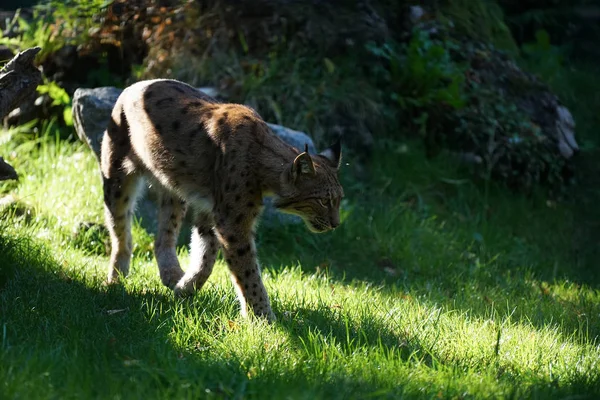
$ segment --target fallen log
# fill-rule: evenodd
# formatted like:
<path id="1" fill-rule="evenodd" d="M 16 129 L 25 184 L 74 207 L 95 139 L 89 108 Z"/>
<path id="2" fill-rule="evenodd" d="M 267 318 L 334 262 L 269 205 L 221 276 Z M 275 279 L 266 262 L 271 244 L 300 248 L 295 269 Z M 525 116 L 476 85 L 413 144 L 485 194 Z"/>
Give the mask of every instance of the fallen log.
<path id="1" fill-rule="evenodd" d="M 35 47 L 23 51 L 19 53 L 0 70 L 0 120 L 24 101 L 35 94 L 37 86 L 42 83 L 42 77 L 41 73 L 35 66 L 33 62 L 41 47 Z M 13 167 L 8 164 L 0 156 L 0 180 L 17 179 L 17 174 Z"/>

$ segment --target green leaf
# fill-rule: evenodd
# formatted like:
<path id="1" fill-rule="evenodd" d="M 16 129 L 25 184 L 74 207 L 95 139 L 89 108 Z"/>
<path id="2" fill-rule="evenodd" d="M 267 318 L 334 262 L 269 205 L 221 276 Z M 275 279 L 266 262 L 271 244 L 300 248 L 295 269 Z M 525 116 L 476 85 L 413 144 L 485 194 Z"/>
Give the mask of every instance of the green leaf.
<path id="1" fill-rule="evenodd" d="M 549 35 L 547 31 L 542 29 L 535 32 L 537 33 L 535 34 L 537 43 L 542 49 L 546 50 L 550 49 L 551 45 L 550 44 L 550 39 Z"/>
<path id="2" fill-rule="evenodd" d="M 64 121 L 67 126 L 73 126 L 73 120 L 72 111 L 72 107 L 70 106 L 66 106 L 63 111 L 63 117 Z"/>
<path id="3" fill-rule="evenodd" d="M 333 74 L 335 71 L 335 65 L 329 58 L 325 57 L 323 61 L 329 74 Z"/>

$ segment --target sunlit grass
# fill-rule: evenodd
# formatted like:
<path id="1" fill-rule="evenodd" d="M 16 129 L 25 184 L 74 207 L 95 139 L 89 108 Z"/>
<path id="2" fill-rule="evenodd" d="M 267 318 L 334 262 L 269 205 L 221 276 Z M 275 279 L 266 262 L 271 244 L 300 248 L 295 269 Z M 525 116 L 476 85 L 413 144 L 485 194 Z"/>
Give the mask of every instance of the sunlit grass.
<path id="1" fill-rule="evenodd" d="M 74 233 L 82 222 L 102 223 L 100 176 L 95 159 L 84 145 L 41 139 L 36 146 L 24 145 L 16 138 L 3 144 L 0 150 L 22 175 L 19 183 L 6 183 L 3 190 L 21 202 L 3 210 L 0 240 L 0 327 L 2 339 L 0 362 L 1 397 L 6 398 L 311 398 L 506 398 L 552 398 L 574 394 L 597 396 L 600 392 L 600 297 L 595 280 L 586 281 L 586 266 L 569 264 L 570 244 L 564 231 L 571 226 L 570 211 L 564 204 L 548 207 L 542 199 L 525 199 L 493 187 L 488 198 L 447 158 L 427 162 L 411 144 L 400 153 L 384 147 L 373 168 L 377 176 L 368 183 L 354 182 L 345 174 L 347 193 L 343 225 L 334 233 L 313 236 L 303 226 L 279 227 L 262 224 L 258 239 L 265 280 L 278 321 L 275 325 L 241 318 L 225 264 L 220 259 L 205 288 L 191 299 L 178 301 L 161 285 L 152 253 L 152 234 L 137 223 L 133 234 L 137 245 L 131 275 L 122 287 L 103 287 L 107 258 L 92 242 L 97 236 L 74 241 Z M 184 246 L 179 250 L 185 266 L 187 252 Z M 383 171 L 401 171 L 392 179 Z"/>

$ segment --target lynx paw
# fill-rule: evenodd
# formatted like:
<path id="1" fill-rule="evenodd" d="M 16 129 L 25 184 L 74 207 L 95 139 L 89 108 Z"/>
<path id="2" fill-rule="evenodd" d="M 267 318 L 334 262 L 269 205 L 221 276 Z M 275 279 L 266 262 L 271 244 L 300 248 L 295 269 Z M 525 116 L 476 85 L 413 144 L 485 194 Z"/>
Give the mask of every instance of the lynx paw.
<path id="1" fill-rule="evenodd" d="M 120 284 L 127 274 L 125 273 L 119 272 L 119 271 L 115 269 L 110 271 L 107 278 L 103 283 L 104 286 L 112 286 Z"/>
<path id="2" fill-rule="evenodd" d="M 195 279 L 187 279 L 184 275 L 174 287 L 174 292 L 175 296 L 180 297 L 187 297 L 193 294 L 196 290 L 195 283 Z"/>
<path id="3" fill-rule="evenodd" d="M 102 286 L 106 287 L 115 286 L 116 286 L 121 282 L 117 279 L 109 279 L 111 278 L 107 279 L 102 282 Z"/>
<path id="4" fill-rule="evenodd" d="M 258 309 L 253 311 L 254 317 L 265 319 L 268 323 L 273 323 L 277 321 L 277 319 L 274 313 L 270 307 L 266 307 L 268 308 L 264 308 Z M 248 318 L 248 314 L 242 313 L 244 317 Z"/>
<path id="5" fill-rule="evenodd" d="M 170 289 L 174 289 L 177 284 L 183 276 L 185 272 L 181 268 L 177 267 L 166 269 L 160 271 L 160 276 L 162 283 Z"/>
<path id="6" fill-rule="evenodd" d="M 269 312 L 261 316 L 264 318 L 266 318 L 266 319 L 269 323 L 273 323 L 277 321 L 277 319 L 274 313 L 270 310 Z"/>

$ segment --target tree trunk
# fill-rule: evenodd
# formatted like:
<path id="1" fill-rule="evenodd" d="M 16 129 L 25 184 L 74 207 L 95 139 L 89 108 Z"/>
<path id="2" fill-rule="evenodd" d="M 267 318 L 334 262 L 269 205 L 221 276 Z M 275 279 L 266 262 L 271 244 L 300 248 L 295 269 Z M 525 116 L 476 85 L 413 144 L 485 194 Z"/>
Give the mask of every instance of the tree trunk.
<path id="1" fill-rule="evenodd" d="M 34 47 L 19 53 L 0 70 L 0 120 L 25 100 L 35 94 L 36 88 L 42 81 L 42 77 L 41 73 L 33 64 L 34 58 L 41 49 L 40 47 Z M 14 169 L 9 165 L 0 156 L 0 180 L 16 179 L 17 175 Z"/>

